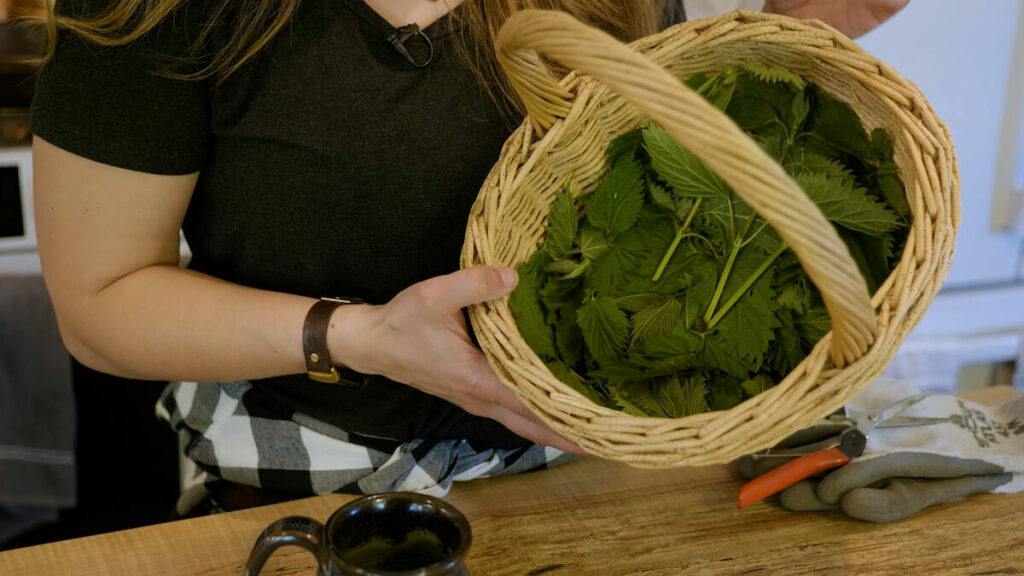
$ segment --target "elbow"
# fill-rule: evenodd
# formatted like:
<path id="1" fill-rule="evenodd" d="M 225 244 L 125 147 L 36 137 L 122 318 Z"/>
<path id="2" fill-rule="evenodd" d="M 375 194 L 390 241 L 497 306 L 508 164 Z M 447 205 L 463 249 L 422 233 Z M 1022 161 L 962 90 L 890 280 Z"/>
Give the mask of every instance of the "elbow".
<path id="1" fill-rule="evenodd" d="M 104 353 L 103 348 L 92 342 L 98 339 L 96 335 L 91 335 L 89 330 L 80 328 L 77 324 L 69 318 L 69 314 L 60 312 L 55 305 L 59 332 L 64 345 L 70 356 L 83 365 L 93 370 L 114 376 L 125 378 L 138 378 L 139 376 L 119 365 L 111 355 Z"/>

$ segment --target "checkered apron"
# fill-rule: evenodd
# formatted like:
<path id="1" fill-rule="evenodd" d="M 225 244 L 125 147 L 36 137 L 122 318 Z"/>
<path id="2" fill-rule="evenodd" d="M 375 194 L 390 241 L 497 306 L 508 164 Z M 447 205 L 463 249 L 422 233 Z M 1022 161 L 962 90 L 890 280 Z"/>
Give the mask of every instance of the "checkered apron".
<path id="1" fill-rule="evenodd" d="M 535 444 L 515 449 L 478 449 L 463 439 L 417 439 L 403 442 L 364 436 L 342 430 L 299 413 L 286 420 L 250 416 L 241 399 L 253 387 L 249 381 L 223 383 L 176 382 L 167 385 L 156 407 L 157 416 L 169 423 L 178 434 L 186 464 L 177 512 L 183 515 L 209 495 L 208 486 L 222 480 L 284 493 L 307 495 L 337 492 L 365 494 L 399 491 L 410 491 L 439 496 L 447 494 L 453 482 L 512 474 L 554 467 L 569 461 L 573 456 L 556 449 Z"/>

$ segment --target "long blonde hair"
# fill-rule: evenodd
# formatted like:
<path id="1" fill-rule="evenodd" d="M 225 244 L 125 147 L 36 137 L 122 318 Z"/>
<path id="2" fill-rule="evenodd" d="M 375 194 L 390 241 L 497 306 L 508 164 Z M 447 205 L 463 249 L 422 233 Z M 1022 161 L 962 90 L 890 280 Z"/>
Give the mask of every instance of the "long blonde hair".
<path id="1" fill-rule="evenodd" d="M 533 8 L 562 10 L 586 22 L 601 28 L 624 40 L 631 40 L 656 31 L 661 21 L 663 0 L 465 0 L 452 13 L 463 26 L 457 43 L 458 51 L 470 67 L 495 93 L 507 97 L 511 94 L 500 73 L 493 52 L 492 39 L 509 16 L 521 10 Z M 217 0 L 209 4 L 210 15 L 186 54 L 173 57 L 175 62 L 192 64 L 187 69 L 170 67 L 159 70 L 161 74 L 187 79 L 210 79 L 219 82 L 234 72 L 267 45 L 287 23 L 301 0 Z M 47 1 L 45 22 L 49 40 L 44 62 L 54 55 L 58 29 L 66 29 L 97 45 L 114 46 L 130 44 L 147 34 L 190 0 L 113 0 L 106 9 L 95 15 L 78 17 L 54 13 L 51 2 Z M 211 39 L 228 14 L 233 17 L 230 36 L 212 46 Z"/>

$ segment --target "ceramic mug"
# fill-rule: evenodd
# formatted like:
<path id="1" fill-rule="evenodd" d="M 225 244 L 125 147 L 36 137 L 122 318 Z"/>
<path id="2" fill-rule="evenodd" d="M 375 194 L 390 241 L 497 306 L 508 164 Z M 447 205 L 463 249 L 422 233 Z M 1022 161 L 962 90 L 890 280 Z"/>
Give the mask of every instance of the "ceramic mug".
<path id="1" fill-rule="evenodd" d="M 337 509 L 323 525 L 310 518 L 297 516 L 282 518 L 269 525 L 257 539 L 243 571 L 244 576 L 257 576 L 269 556 L 280 546 L 295 545 L 307 549 L 316 556 L 318 563 L 318 576 L 470 576 L 462 562 L 471 544 L 471 531 L 468 521 L 462 513 L 441 499 L 416 493 L 400 492 L 361 497 Z"/>

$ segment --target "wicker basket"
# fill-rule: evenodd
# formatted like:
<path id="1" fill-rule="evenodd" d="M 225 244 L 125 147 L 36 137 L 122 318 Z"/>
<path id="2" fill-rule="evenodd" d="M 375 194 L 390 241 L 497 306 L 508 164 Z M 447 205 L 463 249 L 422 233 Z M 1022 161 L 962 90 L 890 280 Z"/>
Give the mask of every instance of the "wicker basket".
<path id="1" fill-rule="evenodd" d="M 612 139 L 651 118 L 716 172 L 786 240 L 823 296 L 833 329 L 781 383 L 731 409 L 674 419 L 637 417 L 596 405 L 554 377 L 521 337 L 506 298 L 471 307 L 470 317 L 484 353 L 502 381 L 555 430 L 595 455 L 643 467 L 719 464 L 769 446 L 842 406 L 880 373 L 933 299 L 950 265 L 959 219 L 959 176 L 948 130 L 916 87 L 824 23 L 744 11 L 682 24 L 627 45 L 558 11 L 527 11 L 508 20 L 497 41 L 498 58 L 529 115 L 507 142 L 472 208 L 462 255 L 462 267 L 482 265 L 518 266 L 537 250 L 551 203 L 570 175 L 583 193 L 592 190 L 608 168 L 606 150 Z M 873 297 L 838 234 L 786 173 L 721 112 L 680 83 L 691 74 L 720 71 L 746 61 L 785 66 L 851 106 L 868 130 L 883 126 L 889 133 L 912 211 L 912 224 L 902 260 Z M 538 53 L 574 71 L 557 81 Z"/>

